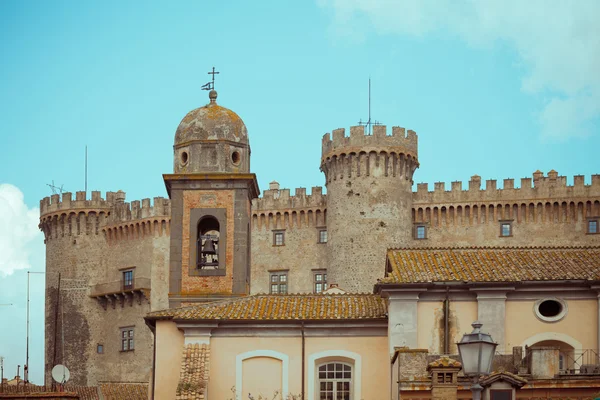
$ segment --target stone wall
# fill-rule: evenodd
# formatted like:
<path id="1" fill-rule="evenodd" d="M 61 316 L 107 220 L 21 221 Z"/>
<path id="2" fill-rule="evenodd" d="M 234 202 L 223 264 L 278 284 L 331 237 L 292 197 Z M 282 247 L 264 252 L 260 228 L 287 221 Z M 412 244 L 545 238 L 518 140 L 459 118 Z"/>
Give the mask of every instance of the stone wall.
<path id="1" fill-rule="evenodd" d="M 106 199 L 102 199 L 99 192 L 92 192 L 92 198 L 87 200 L 84 192 L 77 192 L 74 202 L 70 193 L 62 194 L 62 202 L 57 194 L 40 202 L 41 211 L 40 228 L 45 234 L 46 252 L 46 384 L 51 382 L 50 371 L 54 364 L 63 363 L 71 370 L 71 383 L 79 385 L 93 385 L 100 381 L 111 382 L 148 382 L 150 374 L 153 339 L 143 320 L 143 316 L 152 309 L 157 309 L 166 307 L 167 283 L 165 279 L 168 260 L 170 202 L 164 198 L 155 198 L 153 207 L 147 199 L 126 204 L 124 192 L 108 192 Z M 126 298 L 119 294 L 122 282 L 123 268 L 134 268 L 135 283 L 144 282 L 144 291 Z M 120 327 L 135 326 L 135 350 L 131 352 L 120 352 Z M 103 344 L 103 354 L 97 354 L 97 344 Z M 60 293 L 58 288 L 60 272 Z"/>
<path id="2" fill-rule="evenodd" d="M 326 228 L 325 198 L 320 187 L 312 187 L 312 194 L 306 194 L 306 189 L 302 188 L 295 189 L 295 195 L 291 197 L 289 189 L 279 189 L 279 185 L 274 182 L 271 189 L 264 191 L 263 197 L 254 201 L 252 212 L 253 217 L 252 228 L 252 270 L 251 293 L 269 293 L 269 271 L 288 271 L 288 293 L 313 292 L 313 271 L 317 269 L 327 269 L 326 255 L 327 249 L 326 243 L 319 243 L 319 231 Z M 281 246 L 274 246 L 273 231 L 284 231 L 285 244 Z"/>

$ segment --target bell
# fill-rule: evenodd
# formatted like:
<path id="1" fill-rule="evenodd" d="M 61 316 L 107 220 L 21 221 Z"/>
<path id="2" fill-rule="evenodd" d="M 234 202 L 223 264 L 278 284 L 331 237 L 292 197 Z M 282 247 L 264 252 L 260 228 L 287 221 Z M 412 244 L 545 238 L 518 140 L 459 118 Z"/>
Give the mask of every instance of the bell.
<path id="1" fill-rule="evenodd" d="M 202 251 L 203 254 L 216 254 L 216 253 L 213 240 L 209 238 L 205 240 Z"/>

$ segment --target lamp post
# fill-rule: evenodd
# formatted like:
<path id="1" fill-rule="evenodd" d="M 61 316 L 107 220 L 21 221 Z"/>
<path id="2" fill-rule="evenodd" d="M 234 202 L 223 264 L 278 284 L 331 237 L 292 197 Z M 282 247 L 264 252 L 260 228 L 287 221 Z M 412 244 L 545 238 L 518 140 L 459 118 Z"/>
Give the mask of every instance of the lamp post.
<path id="1" fill-rule="evenodd" d="M 25 384 L 29 383 L 29 329 L 30 322 L 29 319 L 29 314 L 30 292 L 30 274 L 44 274 L 44 272 L 31 271 L 27 271 L 27 298 L 26 321 L 27 324 L 26 329 L 26 362 L 24 366 L 24 382 Z"/>
<path id="2" fill-rule="evenodd" d="M 483 388 L 479 383 L 479 377 L 482 375 L 489 375 L 497 343 L 494 342 L 489 334 L 481 332 L 482 323 L 478 321 L 472 322 L 473 332 L 469 334 L 464 334 L 461 340 L 457 345 L 463 367 L 464 374 L 473 378 L 474 382 L 471 388 L 473 395 L 473 400 L 481 400 L 481 392 Z"/>

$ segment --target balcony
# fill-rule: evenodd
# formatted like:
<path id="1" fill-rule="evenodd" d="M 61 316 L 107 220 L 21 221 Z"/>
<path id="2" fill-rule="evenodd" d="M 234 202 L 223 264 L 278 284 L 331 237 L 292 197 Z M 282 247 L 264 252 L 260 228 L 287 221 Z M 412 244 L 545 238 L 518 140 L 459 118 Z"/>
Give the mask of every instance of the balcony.
<path id="1" fill-rule="evenodd" d="M 149 278 L 137 277 L 126 285 L 122 280 L 102 283 L 91 286 L 90 291 L 90 297 L 95 298 L 105 311 L 110 304 L 114 310 L 118 303 L 122 308 L 127 304 L 133 307 L 133 302 L 137 301 L 138 305 L 141 305 L 143 300 L 150 301 L 151 282 Z"/>

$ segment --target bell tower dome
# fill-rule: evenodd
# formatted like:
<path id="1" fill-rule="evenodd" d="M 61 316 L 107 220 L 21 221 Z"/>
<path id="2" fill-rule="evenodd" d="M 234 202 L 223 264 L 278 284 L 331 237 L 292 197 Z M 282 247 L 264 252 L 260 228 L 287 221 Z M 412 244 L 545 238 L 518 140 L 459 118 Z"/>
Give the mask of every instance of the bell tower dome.
<path id="1" fill-rule="evenodd" d="M 250 230 L 251 202 L 259 193 L 256 176 L 250 172 L 250 150 L 246 126 L 240 117 L 234 112 L 217 104 L 217 91 L 211 90 L 209 94 L 210 103 L 191 111 L 183 118 L 176 131 L 174 145 L 174 173 L 162 175 L 171 200 L 170 269 L 169 276 L 169 306 L 174 307 L 187 303 L 209 301 L 224 297 L 244 295 L 250 293 Z"/>
<path id="2" fill-rule="evenodd" d="M 174 173 L 222 172 L 237 173 L 248 173 L 250 169 L 250 148 L 246 126 L 240 117 L 234 112 L 217 104 L 217 93 L 214 89 L 209 92 L 210 102 L 205 106 L 191 110 L 183 119 L 176 130 L 174 145 Z"/>

